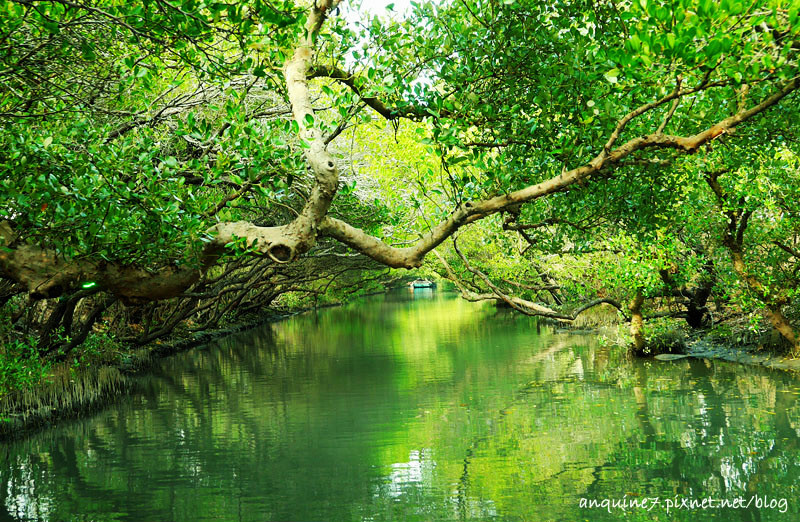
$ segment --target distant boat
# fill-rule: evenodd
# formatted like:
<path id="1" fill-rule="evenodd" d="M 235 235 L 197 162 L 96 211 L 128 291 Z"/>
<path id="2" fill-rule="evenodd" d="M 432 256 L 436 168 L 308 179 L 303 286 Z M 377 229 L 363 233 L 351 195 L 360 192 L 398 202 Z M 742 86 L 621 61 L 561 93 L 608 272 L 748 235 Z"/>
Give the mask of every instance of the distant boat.
<path id="1" fill-rule="evenodd" d="M 428 280 L 418 279 L 408 283 L 409 287 L 414 289 L 419 288 L 433 288 L 437 285 L 433 282 Z"/>

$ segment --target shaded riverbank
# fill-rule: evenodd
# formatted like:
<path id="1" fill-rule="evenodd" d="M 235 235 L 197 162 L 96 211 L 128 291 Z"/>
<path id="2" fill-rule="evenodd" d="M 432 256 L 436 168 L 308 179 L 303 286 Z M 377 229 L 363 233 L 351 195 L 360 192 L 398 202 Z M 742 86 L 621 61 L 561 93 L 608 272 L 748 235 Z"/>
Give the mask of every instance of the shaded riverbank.
<path id="1" fill-rule="evenodd" d="M 122 354 L 116 364 L 93 366 L 76 370 L 65 364 L 56 367 L 47 380 L 33 389 L 16 392 L 0 401 L 0 441 L 23 437 L 60 421 L 90 414 L 109 405 L 121 396 L 137 391 L 137 381 L 133 376 L 149 371 L 162 359 L 232 334 L 248 330 L 270 322 L 281 320 L 308 311 L 304 309 L 293 312 L 268 311 L 260 315 L 220 329 L 190 333 L 169 341 L 150 344 Z"/>

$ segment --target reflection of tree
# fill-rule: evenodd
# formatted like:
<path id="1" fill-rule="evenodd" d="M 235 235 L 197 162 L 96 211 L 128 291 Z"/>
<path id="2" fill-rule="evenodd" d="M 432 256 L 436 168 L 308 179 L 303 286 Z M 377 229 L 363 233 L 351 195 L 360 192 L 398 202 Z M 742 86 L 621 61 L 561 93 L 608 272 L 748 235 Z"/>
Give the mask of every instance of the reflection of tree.
<path id="1" fill-rule="evenodd" d="M 647 373 L 643 365 L 639 365 L 635 370 L 636 379 L 636 383 L 633 388 L 634 395 L 636 403 L 636 419 L 641 429 L 644 436 L 644 444 L 651 444 L 654 442 L 656 433 L 655 429 L 650 421 L 650 413 L 646 395 L 647 383 Z"/>
<path id="2" fill-rule="evenodd" d="M 473 456 L 472 447 L 466 449 L 465 456 L 463 460 L 463 472 L 459 479 L 456 494 L 459 516 L 460 520 L 468 520 L 468 501 L 470 493 L 470 487 L 469 468 L 470 460 Z"/>
<path id="3" fill-rule="evenodd" d="M 775 419 L 774 426 L 776 443 L 762 456 L 753 463 L 754 470 L 747 483 L 747 493 L 755 495 L 764 495 L 773 485 L 775 470 L 785 470 L 795 476 L 797 476 L 798 466 L 796 458 L 800 444 L 800 439 L 796 431 L 791 424 L 790 413 L 797 405 L 797 394 L 786 387 L 776 392 L 775 409 Z"/>
<path id="4" fill-rule="evenodd" d="M 134 520 L 190 520 L 197 511 L 218 518 L 269 519 L 481 520 L 494 517 L 511 520 L 576 519 L 615 520 L 597 512 L 580 513 L 576 497 L 612 498 L 626 492 L 645 494 L 708 493 L 712 482 L 726 487 L 723 466 L 737 467 L 746 490 L 781 494 L 798 485 L 798 468 L 792 459 L 799 447 L 791 416 L 797 405 L 791 382 L 779 376 L 687 360 L 668 365 L 625 359 L 586 336 L 555 335 L 546 326 L 534 337 L 537 323 L 459 302 L 393 302 L 379 299 L 374 305 L 323 311 L 224 340 L 211 348 L 178 355 L 142 383 L 144 391 L 98 417 L 46 432 L 10 448 L 18 464 L 0 470 L 0 491 L 32 495 L 23 482 L 34 476 L 37 497 L 57 499 L 58 515 L 119 512 Z M 716 493 L 739 494 L 736 484 Z"/>
<path id="5" fill-rule="evenodd" d="M 714 364 L 707 361 L 686 360 L 673 367 L 678 370 L 670 380 L 671 386 L 665 389 L 662 376 L 640 366 L 634 371 L 637 377 L 632 386 L 637 407 L 635 415 L 642 438 L 621 443 L 611 457 L 607 473 L 595 473 L 595 479 L 587 490 L 587 498 L 617 498 L 625 491 L 646 495 L 680 495 L 697 498 L 708 495 L 718 498 L 732 498 L 739 495 L 766 494 L 774 498 L 791 498 L 791 491 L 798 486 L 796 457 L 798 438 L 788 414 L 797 403 L 796 395 L 790 391 L 793 381 L 778 374 L 765 381 L 736 365 Z M 768 512 L 753 509 L 727 513 L 731 520 L 761 520 Z M 692 512 L 672 513 L 670 520 L 692 520 Z M 768 412 L 774 387 L 780 387 L 775 396 L 774 416 Z M 794 514 L 772 514 L 776 520 L 794 520 Z M 617 519 L 592 511 L 593 518 L 603 520 Z M 726 474 L 730 469 L 737 470 L 738 483 Z M 641 473 L 631 473 L 634 461 Z M 673 414 L 680 400 L 685 406 Z M 742 397 L 741 389 L 749 392 Z"/>

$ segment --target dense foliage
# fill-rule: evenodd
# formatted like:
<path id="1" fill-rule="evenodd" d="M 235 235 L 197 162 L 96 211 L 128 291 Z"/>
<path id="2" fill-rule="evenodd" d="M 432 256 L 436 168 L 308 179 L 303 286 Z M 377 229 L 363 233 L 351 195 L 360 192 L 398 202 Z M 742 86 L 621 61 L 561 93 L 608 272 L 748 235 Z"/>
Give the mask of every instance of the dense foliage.
<path id="1" fill-rule="evenodd" d="M 694 328 L 714 322 L 708 303 L 713 299 L 734 311 L 768 319 L 794 349 L 799 348 L 792 305 L 799 287 L 797 105 L 800 18 L 797 6 L 776 0 L 711 2 L 707 0 L 564 2 L 470 0 L 417 3 L 375 14 L 335 0 L 234 2 L 183 0 L 9 1 L 0 2 L 0 237 L 1 304 L 17 340 L 34 334 L 35 351 L 44 358 L 66 358 L 103 323 L 130 343 L 149 343 L 188 323 L 208 328 L 241 312 L 261 310 L 289 291 L 315 295 L 352 290 L 383 267 L 416 268 L 439 246 L 431 266 L 458 283 L 465 297 L 505 301 L 522 312 L 570 321 L 596 303 L 613 304 L 634 327 L 634 343 L 642 344 L 641 322 L 648 315 L 681 315 Z M 448 239 L 462 234 L 462 249 L 451 248 Z"/>

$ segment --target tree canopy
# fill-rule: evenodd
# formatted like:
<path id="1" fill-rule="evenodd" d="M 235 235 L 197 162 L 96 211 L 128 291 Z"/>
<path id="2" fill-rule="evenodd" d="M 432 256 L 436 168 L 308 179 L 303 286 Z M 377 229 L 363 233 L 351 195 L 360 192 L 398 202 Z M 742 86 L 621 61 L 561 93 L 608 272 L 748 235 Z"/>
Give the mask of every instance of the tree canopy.
<path id="1" fill-rule="evenodd" d="M 190 295 L 227 263 L 256 263 L 259 270 L 282 270 L 325 253 L 371 259 L 371 267 L 417 268 L 430 252 L 455 235 L 478 236 L 464 251 L 449 250 L 441 271 L 458 280 L 471 273 L 473 294 L 510 301 L 497 279 L 529 271 L 535 281 L 515 280 L 519 308 L 531 313 L 570 316 L 554 287 L 635 312 L 638 307 L 620 304 L 658 296 L 683 297 L 690 322 L 702 323 L 713 283 L 742 305 L 764 309 L 776 328 L 797 347 L 790 311 L 798 283 L 797 161 L 799 6 L 782 1 L 624 0 L 561 2 L 466 0 L 415 3 L 403 16 L 370 15 L 345 2 L 147 0 L 142 2 L 10 0 L 0 3 L 0 218 L 0 274 L 16 291 L 43 300 L 91 289 L 132 305 Z M 563 256 L 559 283 L 547 282 L 548 263 Z"/>

